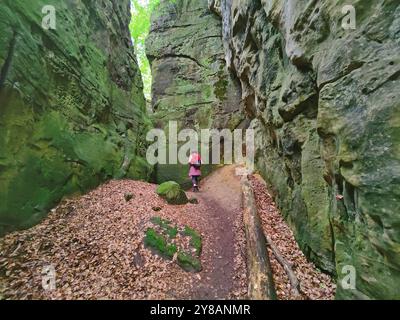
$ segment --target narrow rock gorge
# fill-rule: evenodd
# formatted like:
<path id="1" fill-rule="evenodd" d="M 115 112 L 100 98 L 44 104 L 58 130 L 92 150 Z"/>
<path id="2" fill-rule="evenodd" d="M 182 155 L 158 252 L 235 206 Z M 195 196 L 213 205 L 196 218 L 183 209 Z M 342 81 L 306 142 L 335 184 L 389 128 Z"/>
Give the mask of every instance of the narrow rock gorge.
<path id="1" fill-rule="evenodd" d="M 151 110 L 147 110 L 141 75 L 129 31 L 131 4 L 129 0 L 35 0 L 1 0 L 0 7 L 0 232 L 1 253 L 0 280 L 8 280 L 7 297 L 32 297 L 30 281 L 38 281 L 40 274 L 29 267 L 32 258 L 39 268 L 53 251 L 65 274 L 60 291 L 49 294 L 34 284 L 40 298 L 81 297 L 166 298 L 208 297 L 211 288 L 217 283 L 215 298 L 246 298 L 248 285 L 243 248 L 246 244 L 241 206 L 241 188 L 234 166 L 226 167 L 205 183 L 208 189 L 184 206 L 170 206 L 155 194 L 156 186 L 147 182 L 175 181 L 185 187 L 188 180 L 188 165 L 150 165 L 146 159 L 146 135 L 152 127 L 168 130 L 170 121 L 176 121 L 179 129 L 255 129 L 257 185 L 264 190 L 257 195 L 269 204 L 257 203 L 266 216 L 282 215 L 279 225 L 286 225 L 289 236 L 314 277 L 302 272 L 303 280 L 322 290 L 313 297 L 331 299 L 336 293 L 330 277 L 337 282 L 336 299 L 400 299 L 400 5 L 398 0 L 160 0 L 153 13 L 146 49 L 153 76 Z M 196 222 L 205 240 L 205 254 L 206 277 L 200 278 L 172 267 L 170 261 L 160 262 L 143 244 L 143 229 L 156 212 L 163 217 L 189 225 Z M 81 281 L 70 270 L 88 269 L 96 259 L 92 272 L 93 277 L 106 275 L 104 284 L 86 296 L 71 290 L 70 284 Z M 41 24 L 48 6 L 56 8 L 56 24 L 48 30 Z M 346 28 L 347 11 L 342 9 L 350 5 L 356 11 L 354 28 Z M 187 291 L 189 281 L 197 293 L 191 296 L 186 291 L 171 293 L 177 283 Z M 116 272 L 109 269 L 114 259 L 123 266 Z M 28 279 L 19 293 L 21 269 Z M 31 228 L 49 215 L 45 223 L 20 233 L 11 231 Z M 158 277 L 169 284 L 162 287 L 153 286 Z M 143 181 L 106 181 L 124 178 Z M 203 166 L 205 175 L 215 168 Z M 47 243 L 46 232 L 50 235 L 54 245 Z M 320 277 L 331 284 L 323 288 Z M 347 283 L 354 273 L 356 283 Z M 268 192 L 260 176 L 268 183 Z M 85 278 L 89 286 L 96 282 Z M 0 300 L 4 298 L 0 282 Z M 86 196 L 73 198 L 91 190 Z"/>
<path id="2" fill-rule="evenodd" d="M 151 64 L 153 80 L 152 91 L 152 117 L 156 127 L 168 130 L 170 121 L 177 121 L 178 131 L 189 128 L 198 130 L 207 128 L 226 129 L 244 128 L 248 126 L 249 122 L 246 115 L 242 110 L 240 84 L 235 75 L 229 73 L 225 66 L 225 61 L 221 30 L 222 26 L 221 20 L 208 9 L 207 1 L 162 1 L 153 16 L 150 34 L 146 41 L 146 52 Z M 157 182 L 163 182 L 173 179 L 183 184 L 187 177 L 187 166 L 169 164 L 157 166 L 155 177 Z"/>
<path id="3" fill-rule="evenodd" d="M 256 166 L 268 183 L 284 216 L 295 232 L 299 244 L 308 257 L 324 271 L 337 277 L 338 283 L 345 279 L 351 267 L 356 270 L 357 289 L 345 290 L 338 285 L 337 298 L 374 298 L 399 297 L 400 267 L 399 198 L 400 158 L 399 147 L 400 93 L 399 89 L 400 9 L 397 1 L 367 1 L 263 0 L 209 0 L 209 8 L 214 16 L 207 11 L 204 0 L 178 0 L 172 3 L 164 1 L 153 17 L 152 29 L 147 48 L 153 71 L 153 99 L 154 117 L 161 120 L 160 127 L 168 119 L 179 119 L 182 126 L 250 127 L 256 130 L 257 145 Z M 347 4 L 354 5 L 357 11 L 356 29 L 345 30 L 342 26 L 344 16 L 341 9 Z"/>
<path id="4" fill-rule="evenodd" d="M 0 167 L 0 234 L 13 229 L 29 227 L 40 221 L 63 196 L 85 191 L 108 179 L 115 177 L 148 178 L 152 170 L 144 158 L 145 152 L 144 137 L 150 122 L 145 112 L 145 102 L 140 74 L 133 51 L 128 27 L 130 20 L 130 1 L 41 1 L 5 0 L 0 3 Z M 42 29 L 42 9 L 46 5 L 56 6 L 56 30 Z"/>

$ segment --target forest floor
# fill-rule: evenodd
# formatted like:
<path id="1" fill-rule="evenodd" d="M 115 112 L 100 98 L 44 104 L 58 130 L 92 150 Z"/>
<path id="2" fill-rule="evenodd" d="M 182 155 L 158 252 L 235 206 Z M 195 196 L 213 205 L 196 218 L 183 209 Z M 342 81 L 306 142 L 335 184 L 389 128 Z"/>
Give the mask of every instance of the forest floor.
<path id="1" fill-rule="evenodd" d="M 180 206 L 169 205 L 155 194 L 156 185 L 138 181 L 125 180 L 108 182 L 85 195 L 71 199 L 63 200 L 42 223 L 28 230 L 11 233 L 0 240 L 0 298 L 9 299 L 247 299 L 247 282 L 245 258 L 246 244 L 243 228 L 240 178 L 235 175 L 235 166 L 227 166 L 218 170 L 202 181 L 201 192 L 195 194 L 188 192 L 188 196 L 197 198 L 199 203 Z M 333 299 L 334 286 L 330 278 L 317 270 L 302 254 L 290 229 L 281 217 L 261 179 L 256 176 L 251 179 L 254 188 L 264 230 L 274 242 L 286 259 L 291 262 L 299 280 L 303 299 Z M 203 249 L 201 255 L 202 271 L 198 273 L 187 272 L 180 268 L 176 263 L 158 256 L 144 246 L 143 241 L 146 230 L 152 226 L 150 219 L 156 216 L 166 219 L 179 226 L 188 226 L 201 233 Z M 286 273 L 269 251 L 278 297 L 282 299 L 293 299 Z M 44 290 L 42 282 L 50 266 L 55 272 L 55 290 Z M 124 196 L 129 192 L 134 197 L 127 202 Z"/>
<path id="2" fill-rule="evenodd" d="M 285 221 L 277 208 L 275 203 L 272 197 L 269 193 L 265 182 L 260 175 L 255 174 L 250 179 L 255 195 L 258 211 L 263 229 L 264 233 L 272 241 L 282 257 L 289 263 L 300 285 L 300 296 L 295 295 L 291 289 L 291 285 L 287 274 L 283 267 L 278 261 L 271 248 L 268 245 L 268 252 L 278 299 L 285 300 L 299 299 L 306 300 L 329 300 L 334 299 L 336 286 L 331 277 L 321 272 L 313 263 L 309 262 L 299 247 L 292 231 Z"/>

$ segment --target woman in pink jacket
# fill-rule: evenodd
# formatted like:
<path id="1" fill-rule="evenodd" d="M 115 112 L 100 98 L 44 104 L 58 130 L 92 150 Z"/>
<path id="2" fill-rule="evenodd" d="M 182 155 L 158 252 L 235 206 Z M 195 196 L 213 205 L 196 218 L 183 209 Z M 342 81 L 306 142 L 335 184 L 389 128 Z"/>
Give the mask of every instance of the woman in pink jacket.
<path id="1" fill-rule="evenodd" d="M 196 152 L 192 152 L 192 153 L 189 158 L 189 167 L 190 165 L 189 174 L 190 178 L 191 176 L 193 187 L 193 192 L 198 192 L 199 190 L 199 179 L 201 175 L 201 158 L 200 154 Z"/>

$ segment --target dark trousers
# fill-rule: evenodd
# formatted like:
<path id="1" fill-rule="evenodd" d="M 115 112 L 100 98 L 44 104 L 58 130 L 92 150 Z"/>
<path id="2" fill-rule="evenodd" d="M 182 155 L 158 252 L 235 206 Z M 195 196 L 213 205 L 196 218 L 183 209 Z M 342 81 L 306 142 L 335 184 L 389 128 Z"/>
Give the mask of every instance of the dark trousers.
<path id="1" fill-rule="evenodd" d="M 200 176 L 192 176 L 191 179 L 192 177 L 192 182 L 193 186 L 196 185 L 198 186 L 199 182 L 199 180 Z"/>

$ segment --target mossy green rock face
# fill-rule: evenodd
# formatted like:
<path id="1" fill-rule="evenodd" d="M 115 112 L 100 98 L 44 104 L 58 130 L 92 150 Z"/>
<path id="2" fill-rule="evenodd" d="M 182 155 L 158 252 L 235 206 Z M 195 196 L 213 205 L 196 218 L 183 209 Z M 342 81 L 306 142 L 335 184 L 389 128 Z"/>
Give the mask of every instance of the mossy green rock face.
<path id="1" fill-rule="evenodd" d="M 223 46 L 222 38 L 222 27 L 220 19 L 208 9 L 206 0 L 168 0 L 160 3 L 152 17 L 151 31 L 146 42 L 146 52 L 151 64 L 153 78 L 152 91 L 152 118 L 157 128 L 167 129 L 168 121 L 178 121 L 178 131 L 189 128 L 197 130 L 206 128 L 227 129 L 233 129 L 247 125 L 246 115 L 242 110 L 239 81 L 227 71 Z M 155 179 L 158 184 L 170 180 L 176 181 L 185 187 L 190 185 L 187 165 L 177 164 L 156 166 Z M 203 166 L 203 176 L 207 174 L 213 170 L 213 166 Z"/>
<path id="2" fill-rule="evenodd" d="M 145 114 L 145 103 L 140 75 L 131 44 L 129 30 L 130 12 L 128 0 L 74 1 L 48 0 L 44 1 L 5 0 L 0 2 L 0 217 L 0 234 L 18 228 L 28 227 L 40 221 L 63 196 L 83 192 L 96 186 L 107 179 L 124 177 L 148 179 L 151 169 L 144 160 L 145 147 L 143 137 L 150 123 Z M 56 17 L 56 30 L 46 30 L 42 28 L 42 8 L 47 5 L 54 5 Z"/>
<path id="3" fill-rule="evenodd" d="M 187 204 L 188 203 L 188 199 L 186 195 L 186 194 L 178 183 L 173 181 L 169 181 L 162 184 L 157 188 L 156 193 L 163 198 L 170 204 L 177 205 Z"/>
<path id="4" fill-rule="evenodd" d="M 210 8 L 222 16 L 226 54 L 230 68 L 240 80 L 245 109 L 255 119 L 251 125 L 256 130 L 257 166 L 275 192 L 277 204 L 295 232 L 298 242 L 305 253 L 322 269 L 336 275 L 338 279 L 337 298 L 342 299 L 400 299 L 400 93 L 400 59 L 400 7 L 398 1 L 355 1 L 325 0 L 315 1 L 209 0 Z M 346 5 L 353 5 L 356 11 L 356 30 L 345 30 L 342 26 L 342 8 Z M 350 270 L 355 270 L 355 289 L 342 286 L 342 280 L 348 280 Z"/>

